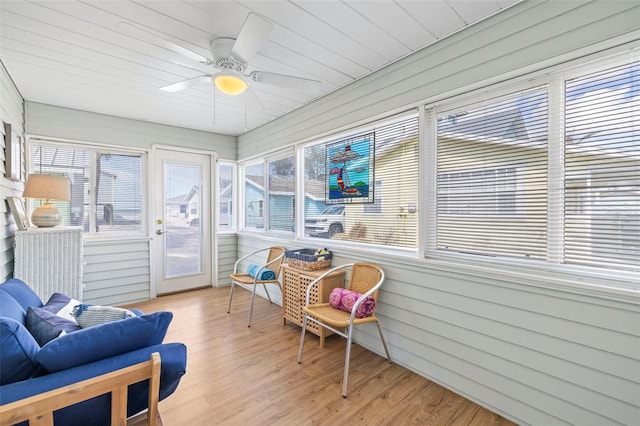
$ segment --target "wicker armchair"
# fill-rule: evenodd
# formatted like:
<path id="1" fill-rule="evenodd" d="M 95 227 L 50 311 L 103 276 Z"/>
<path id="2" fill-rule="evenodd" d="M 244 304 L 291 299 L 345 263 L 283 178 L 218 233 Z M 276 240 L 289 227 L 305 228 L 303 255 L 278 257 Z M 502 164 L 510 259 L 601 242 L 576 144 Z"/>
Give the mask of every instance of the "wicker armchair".
<path id="1" fill-rule="evenodd" d="M 286 249 L 279 246 L 275 246 L 267 248 L 259 249 L 242 257 L 235 262 L 233 275 L 231 273 L 231 286 L 229 296 L 228 310 L 227 313 L 230 313 L 234 287 L 235 285 L 248 286 L 252 286 L 252 291 L 248 321 L 248 327 L 251 327 L 252 316 L 256 289 L 258 285 L 263 285 L 270 303 L 272 303 L 267 287 L 268 284 L 278 285 L 280 288 L 279 276 Z M 249 262 L 259 254 L 264 252 L 268 252 L 266 261 L 263 261 L 259 264 L 251 264 L 253 275 L 239 272 L 239 266 L 243 263 Z M 272 278 L 264 279 L 261 278 L 265 272 L 273 272 Z"/>
<path id="2" fill-rule="evenodd" d="M 383 270 L 377 265 L 365 262 L 356 262 L 335 267 L 320 276 L 310 283 L 306 291 L 305 305 L 303 309 L 303 321 L 297 361 L 301 364 L 307 321 L 315 322 L 320 326 L 326 328 L 347 339 L 346 348 L 342 396 L 347 398 L 347 386 L 353 329 L 358 325 L 375 322 L 388 360 L 391 364 L 391 360 L 379 321 L 375 315 L 375 305 L 379 290 L 385 278 Z M 345 289 L 350 292 L 356 292 L 360 295 L 351 308 L 350 312 L 336 308 L 336 302 L 309 305 L 310 294 L 314 285 L 327 275 L 339 269 L 352 269 Z M 362 309 L 370 302 L 371 310 Z"/>

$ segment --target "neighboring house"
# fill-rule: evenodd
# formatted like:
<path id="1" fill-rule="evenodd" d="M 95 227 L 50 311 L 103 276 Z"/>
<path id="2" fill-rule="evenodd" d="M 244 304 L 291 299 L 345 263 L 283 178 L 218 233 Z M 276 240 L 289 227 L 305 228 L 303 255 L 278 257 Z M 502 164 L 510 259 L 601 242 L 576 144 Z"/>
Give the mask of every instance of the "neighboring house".
<path id="1" fill-rule="evenodd" d="M 197 225 L 200 219 L 199 214 L 199 188 L 193 187 L 189 192 L 189 193 L 173 197 L 166 200 L 167 218 L 173 218 L 180 219 L 180 222 L 191 225 Z"/>

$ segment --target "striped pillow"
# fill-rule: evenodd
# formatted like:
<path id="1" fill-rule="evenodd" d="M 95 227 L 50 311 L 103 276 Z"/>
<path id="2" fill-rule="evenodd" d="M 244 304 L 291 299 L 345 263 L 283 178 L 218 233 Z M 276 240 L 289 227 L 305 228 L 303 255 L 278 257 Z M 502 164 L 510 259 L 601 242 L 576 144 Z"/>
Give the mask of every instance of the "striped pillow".
<path id="1" fill-rule="evenodd" d="M 128 318 L 137 316 L 133 312 L 127 309 L 107 306 L 101 306 L 86 304 L 79 304 L 74 307 L 72 314 L 80 327 L 85 328 L 94 326 L 109 322 Z"/>

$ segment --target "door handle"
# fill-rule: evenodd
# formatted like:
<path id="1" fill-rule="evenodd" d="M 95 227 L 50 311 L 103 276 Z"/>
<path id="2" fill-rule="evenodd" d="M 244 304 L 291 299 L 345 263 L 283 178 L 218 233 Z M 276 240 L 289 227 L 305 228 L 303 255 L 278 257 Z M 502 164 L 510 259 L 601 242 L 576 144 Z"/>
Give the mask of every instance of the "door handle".
<path id="1" fill-rule="evenodd" d="M 162 230 L 158 229 L 156 232 L 157 235 L 162 235 L 164 232 Z"/>

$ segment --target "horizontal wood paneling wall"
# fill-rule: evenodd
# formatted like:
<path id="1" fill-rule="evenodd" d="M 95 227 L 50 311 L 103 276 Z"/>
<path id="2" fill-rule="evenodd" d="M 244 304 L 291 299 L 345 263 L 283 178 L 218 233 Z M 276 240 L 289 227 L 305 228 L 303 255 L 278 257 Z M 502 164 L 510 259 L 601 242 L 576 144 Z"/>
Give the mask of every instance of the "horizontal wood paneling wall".
<path id="1" fill-rule="evenodd" d="M 84 279 L 83 302 L 98 305 L 123 305 L 150 300 L 150 241 L 146 240 L 131 241 L 123 240 L 109 242 L 85 241 L 84 252 Z"/>
<path id="2" fill-rule="evenodd" d="M 87 142 L 115 145 L 134 148 L 149 149 L 154 145 L 164 145 L 213 151 L 217 152 L 219 159 L 236 160 L 236 141 L 235 137 L 153 123 L 139 121 L 27 101 L 26 106 L 26 132 L 34 135 L 63 138 Z"/>
<path id="3" fill-rule="evenodd" d="M 219 286 L 230 285 L 230 275 L 233 271 L 234 264 L 237 259 L 237 238 L 236 234 L 219 234 L 217 242 L 217 254 L 218 270 L 217 285 Z"/>
<path id="4" fill-rule="evenodd" d="M 378 313 L 386 333 L 393 360 L 518 423 L 540 425 L 637 425 L 640 418 L 640 300 L 630 297 L 605 299 L 586 291 L 545 288 L 499 273 L 471 274 L 465 265 L 441 264 L 423 259 L 406 259 L 375 256 L 365 251 L 344 249 L 337 244 L 329 248 L 334 251 L 334 265 L 363 259 L 381 264 L 388 276 L 380 295 Z M 493 83 L 601 50 L 612 39 L 625 42 L 640 38 L 640 5 L 637 1 L 551 2 L 526 1 L 481 23 L 456 34 L 336 92 L 240 137 L 239 159 L 250 157 L 261 151 L 272 150 L 391 111 Z M 257 238 L 253 235 L 239 235 L 238 256 L 260 245 L 282 244 L 288 247 L 302 243 Z M 382 349 L 373 327 L 357 334 L 357 342 L 382 355 Z M 540 277 L 531 277 L 530 283 L 539 282 Z"/>
<path id="5" fill-rule="evenodd" d="M 5 178 L 5 149 L 4 126 L 0 123 L 0 222 L 0 283 L 13 275 L 13 262 L 14 256 L 13 249 L 14 235 L 16 228 L 6 201 L 7 196 L 21 196 L 24 186 L 24 173 L 21 182 L 12 181 Z M 21 95 L 13 83 L 3 64 L 0 61 L 0 117 L 2 121 L 10 123 L 13 130 L 22 136 L 24 132 L 24 102 Z"/>

